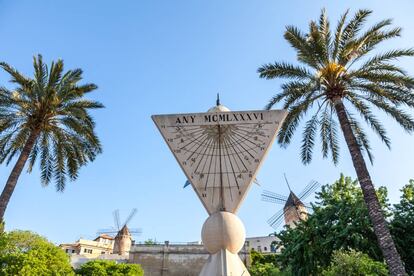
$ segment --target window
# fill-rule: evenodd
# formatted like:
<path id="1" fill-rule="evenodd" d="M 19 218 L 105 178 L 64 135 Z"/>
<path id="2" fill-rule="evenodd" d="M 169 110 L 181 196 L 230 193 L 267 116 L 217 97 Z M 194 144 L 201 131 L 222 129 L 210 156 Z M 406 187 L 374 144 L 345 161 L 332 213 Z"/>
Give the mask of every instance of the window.
<path id="1" fill-rule="evenodd" d="M 72 250 L 72 253 L 75 253 L 75 250 Z"/>
<path id="2" fill-rule="evenodd" d="M 267 251 L 267 247 L 265 245 L 264 250 L 265 251 Z"/>
<path id="3" fill-rule="evenodd" d="M 104 251 L 102 251 L 101 254 L 106 254 L 106 252 Z"/>
<path id="4" fill-rule="evenodd" d="M 85 247 L 84 252 L 85 253 L 87 253 L 87 249 Z"/>
<path id="5" fill-rule="evenodd" d="M 66 249 L 65 252 L 68 253 L 69 253 L 69 249 Z"/>

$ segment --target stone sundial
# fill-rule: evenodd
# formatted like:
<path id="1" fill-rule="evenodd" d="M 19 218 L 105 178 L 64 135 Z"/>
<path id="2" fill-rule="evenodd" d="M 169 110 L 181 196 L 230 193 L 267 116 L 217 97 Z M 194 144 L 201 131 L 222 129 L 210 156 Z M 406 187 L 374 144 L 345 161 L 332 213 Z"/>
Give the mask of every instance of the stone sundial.
<path id="1" fill-rule="evenodd" d="M 162 115 L 153 115 L 152 117 L 159 130 L 210 216 L 203 226 L 202 237 L 204 245 L 211 255 L 200 275 L 238 275 L 242 273 L 249 275 L 243 264 L 237 255 L 244 243 L 244 228 L 240 220 L 235 215 L 249 188 L 266 154 L 276 135 L 278 129 L 287 113 L 283 110 L 261 111 L 244 111 L 232 112 L 217 101 L 217 106 L 212 108 L 206 113 L 197 113 Z"/>

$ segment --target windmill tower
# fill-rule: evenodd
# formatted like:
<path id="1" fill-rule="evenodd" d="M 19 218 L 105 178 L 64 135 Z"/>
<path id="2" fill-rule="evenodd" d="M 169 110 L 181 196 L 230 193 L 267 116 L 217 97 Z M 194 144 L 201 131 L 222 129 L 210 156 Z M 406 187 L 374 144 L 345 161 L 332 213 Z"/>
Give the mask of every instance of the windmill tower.
<path id="1" fill-rule="evenodd" d="M 123 224 L 120 223 L 120 218 L 118 209 L 113 212 L 115 227 L 117 228 L 110 229 L 106 229 L 98 231 L 98 234 L 110 234 L 115 235 L 114 241 L 113 254 L 125 255 L 129 253 L 132 243 L 132 239 L 133 235 L 137 235 L 143 232 L 140 230 L 142 229 L 134 228 L 129 229 L 128 224 L 136 214 L 137 210 L 138 209 L 134 208 L 129 215 Z"/>
<path id="2" fill-rule="evenodd" d="M 291 191 L 286 202 L 283 208 L 284 214 L 285 225 L 287 225 L 290 227 L 295 227 L 296 223 L 303 220 L 306 220 L 308 216 L 308 212 L 307 209 L 301 200 Z"/>
<path id="3" fill-rule="evenodd" d="M 309 207 L 302 201 L 315 191 L 320 185 L 317 181 L 311 181 L 305 188 L 298 196 L 291 190 L 289 183 L 285 174 L 284 176 L 287 185 L 289 189 L 289 195 L 287 196 L 268 191 L 265 190 L 262 194 L 262 200 L 278 204 L 284 204 L 284 207 L 273 215 L 268 221 L 269 225 L 273 227 L 276 231 L 281 224 L 284 218 L 285 225 L 292 228 L 296 227 L 296 223 L 300 221 L 306 220 L 308 216 L 308 211 Z"/>

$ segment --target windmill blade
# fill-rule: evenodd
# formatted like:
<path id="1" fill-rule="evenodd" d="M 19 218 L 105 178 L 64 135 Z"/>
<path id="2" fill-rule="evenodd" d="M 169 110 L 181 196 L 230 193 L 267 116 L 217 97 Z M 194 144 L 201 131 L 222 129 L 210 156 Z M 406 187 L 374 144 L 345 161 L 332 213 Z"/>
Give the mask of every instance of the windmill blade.
<path id="1" fill-rule="evenodd" d="M 128 224 L 135 215 L 137 211 L 137 209 L 135 208 L 133 208 L 130 214 L 125 221 L 126 222 L 122 225 L 124 226 Z"/>
<path id="2" fill-rule="evenodd" d="M 319 182 L 312 180 L 299 195 L 299 199 L 305 199 L 311 194 L 318 188 L 319 188 L 320 184 Z"/>
<path id="3" fill-rule="evenodd" d="M 267 221 L 270 226 L 276 230 L 280 225 L 282 222 L 284 218 L 284 209 L 280 210 L 276 213 L 270 218 Z"/>
<path id="4" fill-rule="evenodd" d="M 119 210 L 117 209 L 115 210 L 114 210 L 113 214 L 114 218 L 114 222 L 115 226 L 118 231 L 120 230 L 120 223 Z"/>
<path id="5" fill-rule="evenodd" d="M 284 172 L 284 178 L 290 192 L 291 191 L 292 191 L 289 184 L 286 174 Z"/>
<path id="6" fill-rule="evenodd" d="M 265 190 L 264 190 L 261 196 L 263 201 L 275 203 L 280 204 L 285 204 L 288 198 L 286 196 L 275 193 Z"/>
<path id="7" fill-rule="evenodd" d="M 129 232 L 132 234 L 136 234 L 137 235 L 142 234 L 142 229 L 140 228 L 132 228 L 130 230 L 129 228 Z"/>
<path id="8" fill-rule="evenodd" d="M 99 229 L 97 232 L 98 235 L 103 234 L 114 234 L 118 233 L 118 230 L 112 229 Z"/>

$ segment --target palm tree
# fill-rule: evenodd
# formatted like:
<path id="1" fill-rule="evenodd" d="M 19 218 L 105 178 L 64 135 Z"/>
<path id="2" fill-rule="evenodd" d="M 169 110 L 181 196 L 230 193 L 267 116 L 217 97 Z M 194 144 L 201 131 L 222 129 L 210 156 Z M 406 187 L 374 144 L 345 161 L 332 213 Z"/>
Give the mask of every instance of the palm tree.
<path id="1" fill-rule="evenodd" d="M 374 114 L 375 109 L 383 111 L 409 132 L 414 131 L 414 120 L 405 110 L 414 107 L 414 80 L 403 69 L 390 62 L 396 59 L 414 55 L 414 49 L 405 49 L 391 50 L 384 53 L 372 55 L 372 51 L 383 41 L 400 36 L 401 28 L 391 28 L 392 20 L 388 19 L 379 22 L 363 32 L 362 28 L 367 18 L 373 12 L 369 10 L 360 10 L 349 20 L 347 11 L 342 15 L 333 34 L 325 11 L 323 10 L 318 21 L 311 21 L 307 35 L 294 26 L 287 26 L 284 37 L 297 52 L 297 58 L 301 65 L 294 65 L 284 62 L 278 62 L 264 65 L 258 69 L 260 77 L 269 79 L 282 78 L 288 80 L 281 85 L 282 91 L 273 97 L 267 106 L 267 110 L 281 101 L 289 113 L 278 135 L 278 142 L 283 146 L 288 146 L 300 121 L 309 113 L 310 118 L 305 123 L 301 148 L 301 156 L 303 163 L 307 164 L 311 161 L 314 146 L 319 132 L 324 159 L 330 155 L 334 163 L 337 164 L 339 155 L 338 134 L 338 120 L 351 156 L 369 211 L 370 218 L 382 252 L 392 275 L 405 275 L 404 268 L 391 236 L 382 212 L 362 153 L 365 152 L 371 162 L 373 157 L 366 132 L 353 114 L 359 114 L 386 145 L 390 148 L 390 141 L 380 121 Z"/>
<path id="2" fill-rule="evenodd" d="M 54 179 L 57 191 L 64 191 L 66 179 L 75 180 L 81 167 L 94 159 L 102 151 L 100 142 L 94 131 L 95 123 L 87 110 L 104 107 L 101 103 L 85 99 L 85 94 L 98 88 L 95 84 L 78 84 L 82 77 L 82 69 L 76 69 L 63 72 L 63 61 L 52 62 L 50 69 L 43 63 L 42 56 L 38 55 L 33 61 L 34 71 L 34 79 L 28 78 L 6 63 L 1 61 L 0 65 L 11 77 L 11 82 L 16 84 L 16 88 L 12 90 L 0 87 L 0 163 L 10 164 L 14 157 L 19 156 L 8 178 L 0 197 L 0 222 L 3 218 L 6 208 L 22 171 L 28 160 L 28 172 L 31 172 L 36 160 L 40 159 L 41 179 L 42 185 L 47 185 Z"/>

